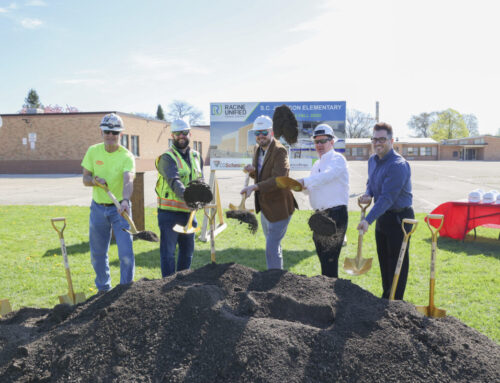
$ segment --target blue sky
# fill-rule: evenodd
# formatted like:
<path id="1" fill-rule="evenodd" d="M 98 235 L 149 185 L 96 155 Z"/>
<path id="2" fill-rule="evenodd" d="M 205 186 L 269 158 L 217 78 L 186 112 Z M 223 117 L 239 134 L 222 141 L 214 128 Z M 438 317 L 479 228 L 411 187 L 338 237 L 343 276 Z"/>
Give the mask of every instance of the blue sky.
<path id="1" fill-rule="evenodd" d="M 347 101 L 347 107 L 374 114 L 375 101 L 380 101 L 380 119 L 389 122 L 401 136 L 409 134 L 406 124 L 411 115 L 452 107 L 462 113 L 473 113 L 478 117 L 480 133 L 496 133 L 499 129 L 500 56 L 496 41 L 500 35 L 500 24 L 496 21 L 500 8 L 495 2 L 483 0 L 470 1 L 424 0 L 417 2 L 389 0 L 304 0 L 202 1 L 170 1 L 92 0 L 82 1 L 44 0 L 0 1 L 0 113 L 16 113 L 21 107 L 30 88 L 36 89 L 44 105 L 76 106 L 81 111 L 114 110 L 155 114 L 158 103 L 165 108 L 174 99 L 186 100 L 202 110 L 208 123 L 210 102 L 255 101 Z"/>

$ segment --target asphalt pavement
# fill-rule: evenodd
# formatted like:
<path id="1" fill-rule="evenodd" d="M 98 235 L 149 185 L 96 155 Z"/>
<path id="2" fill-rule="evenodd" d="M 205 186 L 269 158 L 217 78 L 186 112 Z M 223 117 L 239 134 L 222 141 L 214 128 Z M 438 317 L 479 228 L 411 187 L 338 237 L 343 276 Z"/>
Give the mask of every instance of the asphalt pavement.
<path id="1" fill-rule="evenodd" d="M 470 161 L 411 161 L 414 209 L 418 212 L 430 212 L 433 208 L 446 201 L 466 199 L 470 191 L 478 188 L 485 191 L 494 190 L 500 191 L 500 162 Z M 91 199 L 91 188 L 83 186 L 81 175 L 59 174 L 61 175 L 0 175 L 0 205 L 66 205 L 89 206 Z M 218 182 L 223 209 L 231 203 L 238 205 L 241 200 L 240 192 L 244 183 L 244 175 L 242 171 L 234 170 L 213 172 Z M 362 161 L 348 161 L 350 180 L 350 191 L 349 210 L 358 210 L 357 197 L 363 193 L 365 189 L 367 174 L 367 161 Z M 145 205 L 149 207 L 156 207 L 156 196 L 154 191 L 156 180 L 156 171 L 145 172 L 144 179 L 144 187 Z M 294 193 L 300 209 L 307 210 L 311 209 L 307 196 L 303 192 Z M 308 175 L 309 171 L 293 171 L 290 176 L 294 178 L 301 178 Z M 208 183 L 212 173 L 206 167 L 205 172 L 205 178 Z M 247 200 L 247 208 L 253 207 L 253 197 Z"/>

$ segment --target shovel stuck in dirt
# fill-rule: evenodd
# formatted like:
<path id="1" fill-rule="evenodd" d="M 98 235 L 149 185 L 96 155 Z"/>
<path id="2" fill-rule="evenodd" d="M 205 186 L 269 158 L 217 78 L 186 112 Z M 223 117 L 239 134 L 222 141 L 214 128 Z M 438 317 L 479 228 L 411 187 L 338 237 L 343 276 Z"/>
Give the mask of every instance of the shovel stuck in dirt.
<path id="1" fill-rule="evenodd" d="M 431 214 L 426 217 L 426 221 L 429 228 L 431 232 L 432 240 L 430 274 L 429 304 L 428 306 L 416 306 L 416 310 L 429 317 L 442 318 L 446 316 L 446 310 L 435 307 L 434 302 L 435 273 L 435 267 L 437 244 L 437 235 L 439 231 L 442 227 L 444 222 L 444 215 L 438 214 Z M 431 219 L 440 220 L 439 226 L 434 230 L 433 229 L 429 222 Z"/>
<path id="2" fill-rule="evenodd" d="M 12 308 L 8 299 L 3 299 L 1 300 L 0 301 L 0 317 L 4 316 L 12 311 Z"/>
<path id="3" fill-rule="evenodd" d="M 397 286 L 399 279 L 401 269 L 409 238 L 416 229 L 418 224 L 417 220 L 406 218 L 402 219 L 402 229 L 404 233 L 404 237 L 402 245 L 400 250 L 393 280 L 390 293 L 389 300 L 394 300 Z M 412 225 L 412 229 L 407 233 L 405 229 L 405 223 Z"/>
<path id="4" fill-rule="evenodd" d="M 189 208 L 193 209 L 190 214 L 187 225 L 184 226 L 177 224 L 173 227 L 173 230 L 179 233 L 186 234 L 191 234 L 199 231 L 201 229 L 199 227 L 195 228 L 192 225 L 196 212 L 196 210 L 202 208 L 212 201 L 213 197 L 213 194 L 210 189 L 210 186 L 201 180 L 196 180 L 190 182 L 186 188 L 184 194 L 184 199 L 186 204 Z"/>
<path id="5" fill-rule="evenodd" d="M 59 300 L 62 305 L 64 303 L 73 305 L 84 302 L 86 299 L 84 293 L 81 292 L 77 293 L 74 292 L 70 270 L 66 247 L 63 235 L 63 232 L 66 226 L 66 218 L 52 218 L 51 221 L 52 225 L 58 234 L 60 240 L 63 259 L 66 275 L 68 286 L 68 294 L 59 296 Z M 56 226 L 55 222 L 63 222 L 62 228 L 60 229 Z"/>
<path id="6" fill-rule="evenodd" d="M 215 204 L 212 204 L 204 206 L 204 213 L 205 215 L 208 219 L 210 227 L 210 234 L 211 256 L 211 260 L 212 264 L 216 264 L 215 249 L 215 237 L 214 233 L 215 229 L 215 218 L 217 211 L 217 205 Z"/>
<path id="7" fill-rule="evenodd" d="M 245 207 L 245 202 L 247 198 L 247 193 L 242 194 L 242 199 L 240 205 L 236 206 L 230 203 L 229 205 L 229 209 L 226 213 L 226 217 L 229 219 L 235 219 L 242 223 L 247 223 L 250 231 L 253 234 L 255 234 L 258 228 L 258 223 L 257 219 L 253 213 L 253 210 L 247 209 Z M 245 180 L 244 187 L 248 187 L 250 175 L 247 172 Z"/>
<path id="8" fill-rule="evenodd" d="M 354 258 L 345 258 L 344 265 L 344 270 L 349 274 L 355 276 L 361 275 L 369 271 L 372 266 L 372 262 L 373 258 L 362 258 L 362 246 L 364 233 L 360 229 L 358 237 L 358 241 L 357 256 Z M 371 201 L 363 206 L 358 197 L 358 204 L 361 209 L 361 217 L 360 221 L 364 220 L 366 213 L 366 209 L 371 205 Z"/>
<path id="9" fill-rule="evenodd" d="M 131 230 L 122 229 L 130 234 L 135 238 L 151 242 L 159 242 L 159 238 L 154 232 L 150 231 L 138 231 L 133 221 L 129 215 L 125 211 L 121 214 L 126 220 L 130 226 Z M 113 202 L 117 209 L 119 210 L 121 207 L 119 202 L 106 185 L 99 183 L 94 176 L 94 183 L 98 186 L 104 189 Z"/>

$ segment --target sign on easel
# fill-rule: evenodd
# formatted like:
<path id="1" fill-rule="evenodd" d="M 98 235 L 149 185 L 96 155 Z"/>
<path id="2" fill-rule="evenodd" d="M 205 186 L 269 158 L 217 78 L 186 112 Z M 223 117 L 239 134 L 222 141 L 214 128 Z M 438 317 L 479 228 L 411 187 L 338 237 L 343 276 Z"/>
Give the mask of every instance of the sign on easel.
<path id="1" fill-rule="evenodd" d="M 211 209 L 210 215 L 214 216 L 214 221 L 218 218 L 216 226 L 213 233 L 214 237 L 221 232 L 227 227 L 227 224 L 224 222 L 219 190 L 218 184 L 215 173 L 215 170 L 211 170 L 210 179 L 209 183 L 210 187 L 213 192 L 213 199 L 212 204 L 216 204 L 214 205 L 217 206 Z M 209 224 L 207 214 L 205 214 L 204 217 L 200 234 L 198 239 L 203 242 L 207 242 L 209 237 Z"/>

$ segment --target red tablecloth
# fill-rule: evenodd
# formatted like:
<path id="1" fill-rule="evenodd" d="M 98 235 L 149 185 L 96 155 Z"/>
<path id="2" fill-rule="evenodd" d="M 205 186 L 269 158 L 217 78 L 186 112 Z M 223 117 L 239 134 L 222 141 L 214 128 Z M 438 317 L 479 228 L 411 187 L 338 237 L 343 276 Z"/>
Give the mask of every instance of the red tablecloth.
<path id="1" fill-rule="evenodd" d="M 431 212 L 431 214 L 444 214 L 444 220 L 443 226 L 439 233 L 440 236 L 450 237 L 450 238 L 463 240 L 468 232 L 478 226 L 486 226 L 496 228 L 500 228 L 500 204 L 490 204 L 463 202 L 447 202 L 440 205 Z M 431 220 L 430 224 L 437 227 L 440 222 L 437 220 Z"/>

